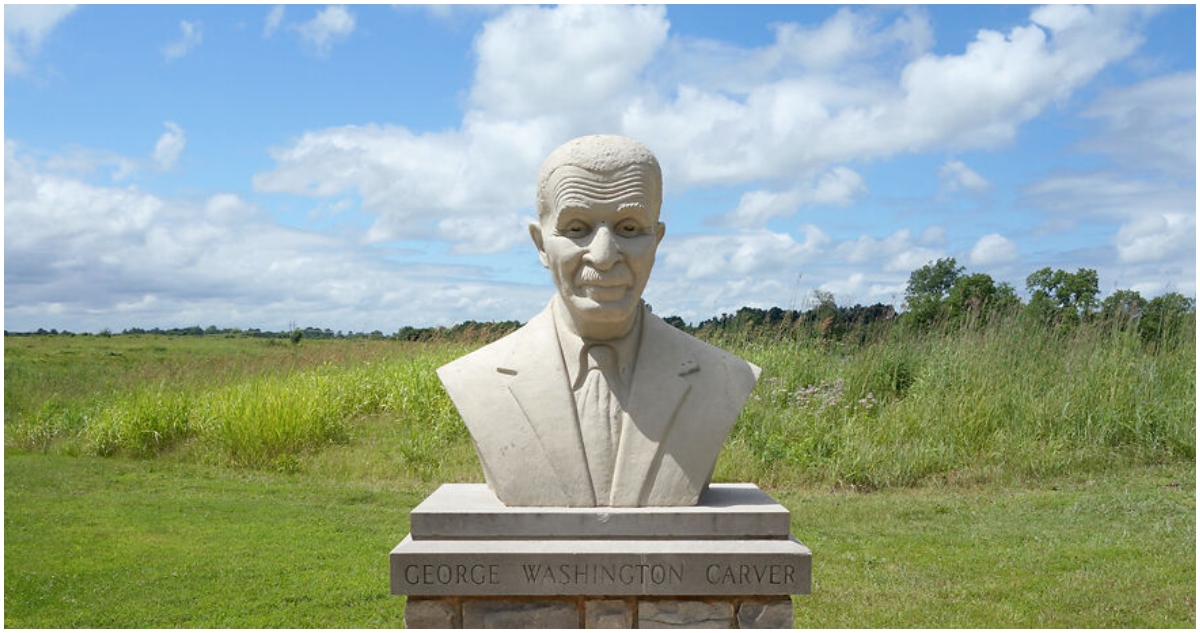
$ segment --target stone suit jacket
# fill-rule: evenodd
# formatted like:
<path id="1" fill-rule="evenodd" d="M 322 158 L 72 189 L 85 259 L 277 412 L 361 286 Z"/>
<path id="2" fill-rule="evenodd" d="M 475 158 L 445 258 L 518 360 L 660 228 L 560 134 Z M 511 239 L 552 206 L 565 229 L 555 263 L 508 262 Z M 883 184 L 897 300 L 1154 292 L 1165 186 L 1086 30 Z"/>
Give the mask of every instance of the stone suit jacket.
<path id="1" fill-rule="evenodd" d="M 438 369 L 438 375 L 470 431 L 488 483 L 501 502 L 511 506 L 608 506 L 608 499 L 596 503 L 573 399 L 550 306 L 517 331 Z M 640 342 L 614 467 L 612 506 L 694 506 L 710 480 L 717 456 L 760 372 L 758 367 L 688 335 L 645 310 Z"/>

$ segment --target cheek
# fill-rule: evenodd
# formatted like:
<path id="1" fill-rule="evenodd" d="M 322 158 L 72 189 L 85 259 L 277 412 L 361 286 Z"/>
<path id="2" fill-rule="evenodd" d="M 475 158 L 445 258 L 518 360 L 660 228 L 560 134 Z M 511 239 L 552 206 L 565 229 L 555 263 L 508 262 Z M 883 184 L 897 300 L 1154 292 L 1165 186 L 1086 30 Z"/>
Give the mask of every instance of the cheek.
<path id="1" fill-rule="evenodd" d="M 546 241 L 545 249 L 552 268 L 561 269 L 570 269 L 577 265 L 582 258 L 583 250 L 571 240 L 561 237 L 553 237 Z"/>
<path id="2" fill-rule="evenodd" d="M 635 265 L 646 266 L 652 263 L 654 259 L 657 245 L 656 240 L 651 236 L 644 236 L 627 241 L 623 249 L 630 264 Z"/>

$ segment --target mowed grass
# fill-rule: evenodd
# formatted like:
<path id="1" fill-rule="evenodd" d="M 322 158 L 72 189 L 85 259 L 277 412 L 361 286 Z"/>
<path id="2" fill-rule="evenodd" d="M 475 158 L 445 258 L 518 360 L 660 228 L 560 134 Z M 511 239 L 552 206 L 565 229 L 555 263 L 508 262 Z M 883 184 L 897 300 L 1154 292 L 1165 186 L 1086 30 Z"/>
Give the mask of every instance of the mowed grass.
<path id="1" fill-rule="evenodd" d="M 389 595 L 387 553 L 408 533 L 408 513 L 436 484 L 404 490 L 320 476 L 257 472 L 161 461 L 8 453 L 5 462 L 5 571 L 4 622 L 6 627 L 395 628 L 402 626 L 404 598 Z M 1134 468 L 1095 479 L 1065 479 L 1031 487 L 1000 486 L 897 488 L 868 494 L 812 488 L 768 490 L 792 511 L 792 532 L 814 550 L 813 594 L 795 597 L 797 626 L 826 628 L 933 627 L 1195 627 L 1195 471 L 1187 464 Z"/>
<path id="2" fill-rule="evenodd" d="M 1195 625 L 1195 328 L 1185 328 L 1179 339 L 1146 346 L 1130 333 L 1093 326 L 1028 331 L 1017 320 L 920 335 L 898 328 L 851 343 L 801 337 L 738 336 L 712 341 L 764 367 L 761 381 L 718 460 L 716 481 L 756 481 L 793 511 L 793 533 L 814 550 L 814 595 L 797 599 L 797 624 L 820 627 L 1123 627 Z M 386 553 L 407 533 L 408 512 L 441 482 L 483 480 L 468 436 L 433 371 L 484 341 L 412 343 L 388 340 L 270 341 L 250 338 L 133 336 L 58 337 L 5 339 L 5 625 L 16 627 L 395 627 L 401 624 L 403 599 L 387 595 Z"/>

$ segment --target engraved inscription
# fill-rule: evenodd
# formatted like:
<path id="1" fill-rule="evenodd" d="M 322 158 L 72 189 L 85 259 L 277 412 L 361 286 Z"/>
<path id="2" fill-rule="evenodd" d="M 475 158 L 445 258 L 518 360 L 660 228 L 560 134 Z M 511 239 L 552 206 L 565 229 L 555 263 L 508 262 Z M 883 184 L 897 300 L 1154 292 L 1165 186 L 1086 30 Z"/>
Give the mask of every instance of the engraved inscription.
<path id="1" fill-rule="evenodd" d="M 571 584 L 604 585 L 669 585 L 683 583 L 683 566 L 659 564 L 565 564 L 559 565 L 521 564 L 524 580 L 530 584 L 555 584 L 564 585 Z"/>
<path id="2" fill-rule="evenodd" d="M 499 583 L 499 565 L 493 564 L 489 565 L 479 564 L 468 565 L 462 564 L 423 564 L 419 565 L 409 565 L 404 568 L 404 580 L 413 585 L 432 585 L 436 584 L 445 585 L 451 584 L 492 585 Z"/>
<path id="3" fill-rule="evenodd" d="M 783 564 L 750 565 L 750 564 L 731 565 L 711 564 L 706 569 L 705 578 L 710 584 L 719 585 L 732 585 L 759 584 L 782 585 L 794 583 L 795 568 L 793 565 Z"/>

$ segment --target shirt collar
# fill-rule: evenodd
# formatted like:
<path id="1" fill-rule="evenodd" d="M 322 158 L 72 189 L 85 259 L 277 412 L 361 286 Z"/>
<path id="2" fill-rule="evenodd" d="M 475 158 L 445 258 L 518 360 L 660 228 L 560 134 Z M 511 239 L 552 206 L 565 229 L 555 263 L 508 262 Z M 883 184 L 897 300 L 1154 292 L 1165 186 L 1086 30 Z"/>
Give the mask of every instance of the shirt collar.
<path id="1" fill-rule="evenodd" d="M 566 307 L 561 304 L 561 299 L 555 296 L 553 312 L 557 337 L 562 352 L 570 383 L 573 387 L 577 386 L 580 374 L 587 369 L 587 361 L 584 353 L 587 346 L 591 344 L 606 344 L 614 349 L 621 381 L 626 386 L 630 385 L 636 363 L 642 329 L 644 304 L 640 302 L 635 314 L 635 323 L 628 334 L 620 339 L 599 341 L 586 340 L 574 334 L 564 322 L 570 317 L 566 314 Z"/>

